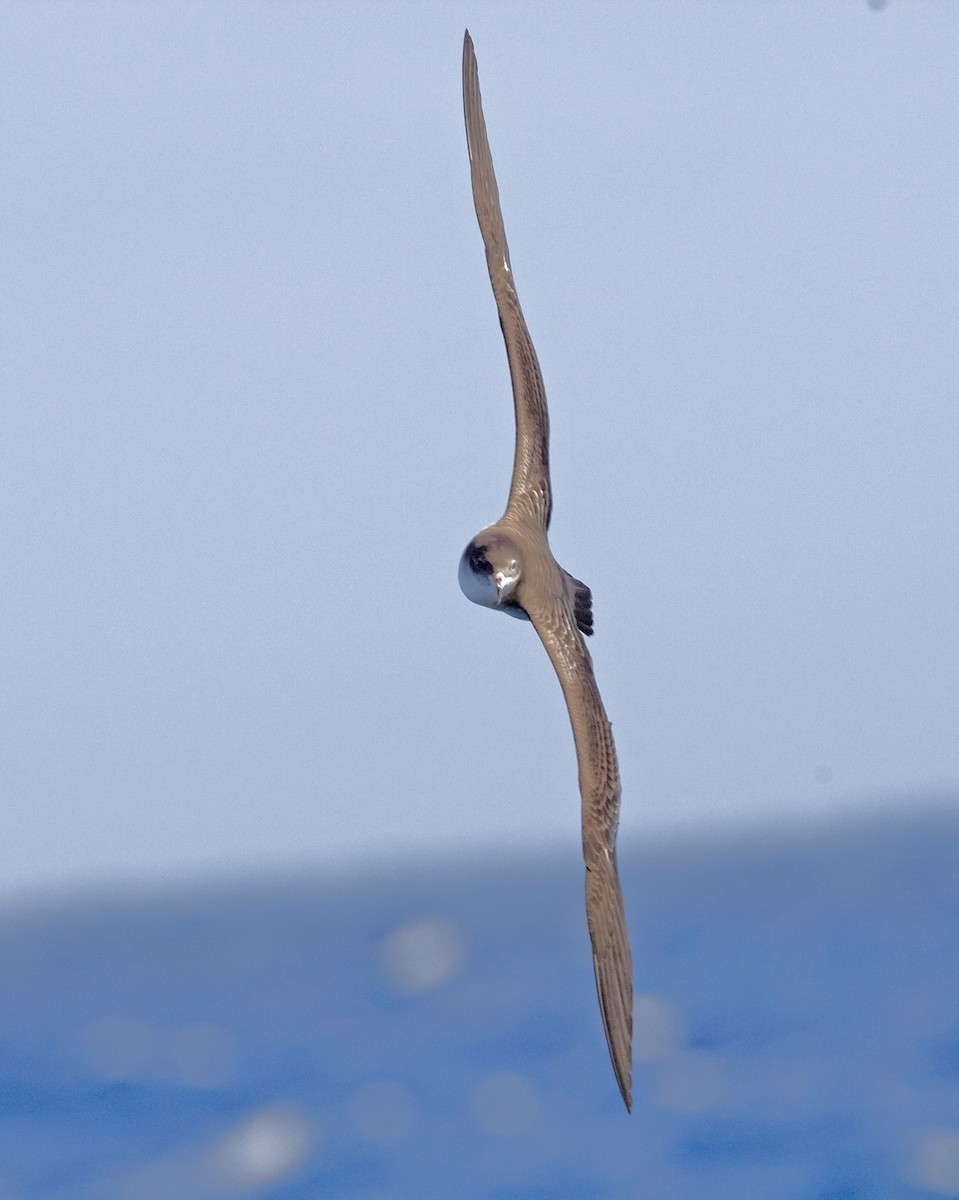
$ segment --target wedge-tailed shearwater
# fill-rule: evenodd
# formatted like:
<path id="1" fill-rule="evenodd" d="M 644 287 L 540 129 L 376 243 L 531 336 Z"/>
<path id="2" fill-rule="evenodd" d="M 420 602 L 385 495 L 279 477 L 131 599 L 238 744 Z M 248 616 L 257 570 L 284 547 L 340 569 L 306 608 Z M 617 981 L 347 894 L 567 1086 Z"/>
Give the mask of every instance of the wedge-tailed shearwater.
<path id="1" fill-rule="evenodd" d="M 586 909 L 599 1002 L 613 1069 L 628 1111 L 631 1107 L 632 965 L 615 852 L 621 785 L 614 742 L 583 636 L 593 634 L 591 589 L 564 570 L 553 557 L 547 538 L 552 506 L 548 453 L 549 421 L 543 378 L 515 287 L 479 89 L 477 63 L 468 31 L 463 46 L 463 97 L 473 196 L 508 358 L 515 408 L 516 436 L 513 472 L 506 511 L 500 520 L 479 532 L 463 551 L 458 578 L 465 595 L 474 602 L 532 622 L 557 672 L 569 712 L 577 753 L 582 804 L 582 834 L 586 873 Z"/>

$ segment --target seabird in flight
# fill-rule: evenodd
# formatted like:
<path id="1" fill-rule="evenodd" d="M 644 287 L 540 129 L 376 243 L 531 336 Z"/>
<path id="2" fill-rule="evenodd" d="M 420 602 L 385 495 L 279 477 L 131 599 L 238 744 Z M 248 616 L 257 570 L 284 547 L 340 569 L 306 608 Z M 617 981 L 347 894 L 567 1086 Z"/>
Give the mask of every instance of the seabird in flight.
<path id="1" fill-rule="evenodd" d="M 614 742 L 583 636 L 593 634 L 591 590 L 556 563 L 547 540 L 552 504 L 548 455 L 549 421 L 543 379 L 515 287 L 481 101 L 477 65 L 471 38 L 466 32 L 463 51 L 463 95 L 474 204 L 485 247 L 488 269 L 507 352 L 515 407 L 516 435 L 514 464 L 507 507 L 499 521 L 478 533 L 464 550 L 459 567 L 460 587 L 471 601 L 532 622 L 557 672 L 569 712 L 577 753 L 582 804 L 582 833 L 586 875 L 586 906 L 599 1002 L 613 1069 L 628 1111 L 631 1107 L 632 965 L 615 852 L 621 787 Z"/>

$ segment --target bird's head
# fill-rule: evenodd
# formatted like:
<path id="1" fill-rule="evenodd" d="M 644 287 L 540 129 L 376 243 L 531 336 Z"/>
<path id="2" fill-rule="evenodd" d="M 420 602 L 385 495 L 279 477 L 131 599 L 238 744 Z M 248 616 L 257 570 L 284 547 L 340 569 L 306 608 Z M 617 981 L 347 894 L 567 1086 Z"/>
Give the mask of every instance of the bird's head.
<path id="1" fill-rule="evenodd" d="M 529 619 L 514 595 L 523 571 L 518 547 L 510 536 L 488 528 L 476 536 L 465 548 L 460 561 L 458 574 L 461 588 L 468 599 L 480 605 L 500 610 L 521 619 Z"/>

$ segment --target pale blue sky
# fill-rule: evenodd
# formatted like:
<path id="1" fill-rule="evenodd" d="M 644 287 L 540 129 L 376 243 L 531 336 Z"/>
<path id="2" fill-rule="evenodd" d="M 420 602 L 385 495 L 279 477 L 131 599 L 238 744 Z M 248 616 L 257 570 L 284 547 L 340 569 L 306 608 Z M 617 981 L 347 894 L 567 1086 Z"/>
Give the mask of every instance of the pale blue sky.
<path id="1" fill-rule="evenodd" d="M 504 505 L 513 445 L 508 375 L 469 190 L 459 79 L 463 26 L 473 32 L 516 277 L 551 396 L 557 557 L 594 589 L 597 632 L 591 649 L 621 751 L 625 839 L 756 816 L 806 815 L 959 788 L 959 471 L 959 226 L 959 4 L 730 2 L 683 5 L 4 4 L 0 60 L 3 613 L 0 748 L 0 878 L 4 891 L 391 856 L 577 839 L 579 811 L 573 748 L 559 686 L 532 630 L 469 605 L 455 573 L 462 545 Z"/>

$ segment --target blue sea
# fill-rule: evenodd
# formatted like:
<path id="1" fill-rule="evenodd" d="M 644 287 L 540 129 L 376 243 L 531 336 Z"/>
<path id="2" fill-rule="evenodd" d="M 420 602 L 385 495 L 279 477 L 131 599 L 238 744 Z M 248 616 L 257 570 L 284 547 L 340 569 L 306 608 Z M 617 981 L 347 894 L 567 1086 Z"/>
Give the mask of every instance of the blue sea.
<path id="1" fill-rule="evenodd" d="M 916 804 L 847 823 L 685 844 L 661 841 L 621 857 L 636 972 L 635 1107 L 628 1117 L 613 1082 L 596 1005 L 583 906 L 583 869 L 576 853 L 411 864 L 393 872 L 310 877 L 74 899 L 0 913 L 0 1200 L 221 1200 L 249 1195 L 281 1200 L 546 1200 L 743 1200 L 900 1200 L 959 1195 L 959 805 L 932 810 Z"/>

